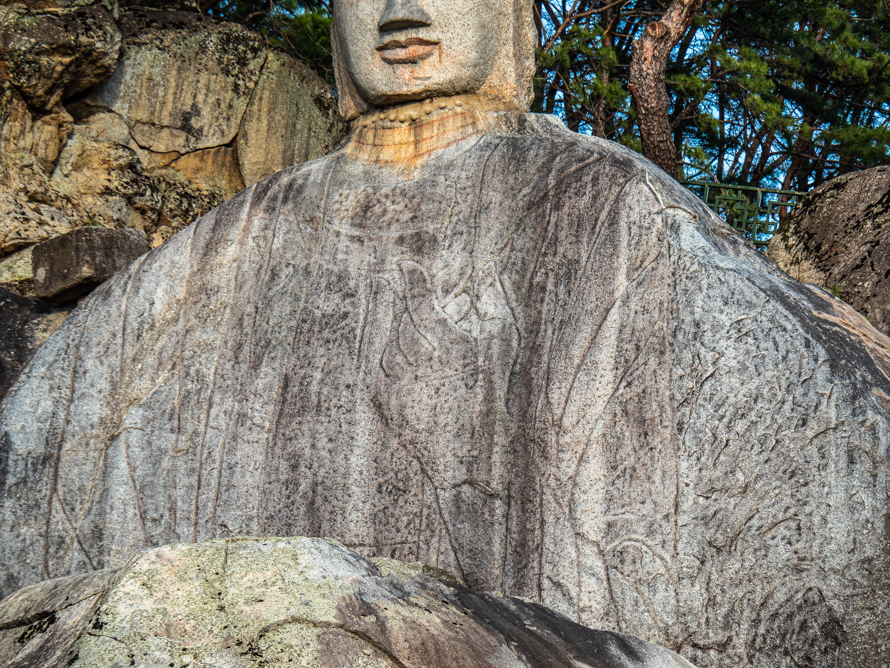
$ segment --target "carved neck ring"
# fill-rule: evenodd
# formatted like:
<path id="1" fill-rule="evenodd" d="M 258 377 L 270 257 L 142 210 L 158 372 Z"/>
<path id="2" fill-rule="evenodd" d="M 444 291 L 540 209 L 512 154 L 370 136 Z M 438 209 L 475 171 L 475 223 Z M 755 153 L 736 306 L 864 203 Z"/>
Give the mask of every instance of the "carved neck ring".
<path id="1" fill-rule="evenodd" d="M 350 157 L 369 162 L 384 164 L 404 163 L 406 167 L 414 167 L 427 156 L 484 132 L 484 117 L 487 113 L 506 110 L 505 105 L 474 95 L 435 98 L 370 111 L 352 122 L 354 130 L 346 151 Z"/>

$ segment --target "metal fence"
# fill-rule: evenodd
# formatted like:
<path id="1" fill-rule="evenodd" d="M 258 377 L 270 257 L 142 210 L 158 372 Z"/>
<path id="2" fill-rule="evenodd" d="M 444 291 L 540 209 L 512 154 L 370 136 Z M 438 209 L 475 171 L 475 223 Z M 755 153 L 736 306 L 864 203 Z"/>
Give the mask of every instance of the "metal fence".
<path id="1" fill-rule="evenodd" d="M 798 202 L 803 193 L 792 191 L 770 189 L 695 181 L 680 181 L 687 187 L 698 195 L 707 205 L 760 250 L 764 252 L 770 239 L 778 230 L 780 221 Z"/>

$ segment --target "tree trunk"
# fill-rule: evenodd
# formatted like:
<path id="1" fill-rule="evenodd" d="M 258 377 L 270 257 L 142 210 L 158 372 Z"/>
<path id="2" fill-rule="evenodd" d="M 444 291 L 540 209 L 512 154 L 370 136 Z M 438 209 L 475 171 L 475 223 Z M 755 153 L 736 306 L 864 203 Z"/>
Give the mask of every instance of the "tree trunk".
<path id="1" fill-rule="evenodd" d="M 611 126 L 614 116 L 614 110 L 607 100 L 606 95 L 596 103 L 593 112 L 593 121 L 591 129 L 593 136 L 607 138 L 607 129 Z M 602 25 L 604 26 L 603 43 L 606 47 L 613 48 L 613 34 L 617 23 L 615 9 L 609 8 L 602 15 Z M 603 65 L 598 68 L 597 77 L 605 87 L 610 81 L 611 75 L 609 68 Z"/>
<path id="2" fill-rule="evenodd" d="M 672 176 L 677 176 L 679 163 L 677 151 L 674 145 L 669 114 L 670 103 L 666 88 L 665 76 L 668 59 L 673 48 L 683 36 L 703 4 L 704 0 L 674 0 L 660 21 L 649 23 L 642 36 L 633 44 L 629 86 L 639 121 L 643 151 L 644 155 Z"/>

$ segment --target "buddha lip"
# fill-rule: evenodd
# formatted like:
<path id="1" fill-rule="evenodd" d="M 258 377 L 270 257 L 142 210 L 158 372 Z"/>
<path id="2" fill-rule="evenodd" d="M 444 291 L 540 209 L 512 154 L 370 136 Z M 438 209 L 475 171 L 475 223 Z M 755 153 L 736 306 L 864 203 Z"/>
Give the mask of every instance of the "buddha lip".
<path id="1" fill-rule="evenodd" d="M 397 40 L 390 40 L 376 47 L 382 60 L 389 64 L 416 64 L 430 57 L 435 52 L 439 42 L 416 37 Z"/>
<path id="2" fill-rule="evenodd" d="M 383 51 L 397 49 L 405 49 L 411 46 L 435 46 L 439 44 L 439 42 L 417 37 L 410 37 L 412 38 L 390 40 L 376 47 L 376 51 Z"/>

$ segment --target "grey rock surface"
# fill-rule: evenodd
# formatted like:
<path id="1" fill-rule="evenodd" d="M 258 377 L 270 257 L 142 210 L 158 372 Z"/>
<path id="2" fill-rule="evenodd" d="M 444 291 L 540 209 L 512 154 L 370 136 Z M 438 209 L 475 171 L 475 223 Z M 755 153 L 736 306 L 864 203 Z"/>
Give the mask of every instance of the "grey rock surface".
<path id="1" fill-rule="evenodd" d="M 92 227 L 82 227 L 34 246 L 31 254 L 35 293 L 38 298 L 60 304 L 66 304 L 88 293 L 152 249 L 145 236 L 140 231 Z"/>
<path id="2" fill-rule="evenodd" d="M 625 632 L 670 648 L 700 666 L 882 666 L 890 663 L 890 582 L 887 577 L 890 342 L 843 302 L 786 276 L 679 185 L 638 156 L 609 142 L 574 135 L 546 116 L 480 114 L 485 131 L 448 145 L 415 168 L 364 159 L 361 132 L 343 150 L 260 181 L 93 292 L 37 354 L 0 411 L 4 474 L 0 480 L 0 582 L 5 593 L 43 579 L 123 564 L 138 548 L 236 535 L 332 536 L 362 554 L 426 562 L 452 571 L 467 586 L 531 598 L 589 627 Z"/>
<path id="3" fill-rule="evenodd" d="M 386 558 L 368 560 L 332 541 L 302 538 L 231 539 L 163 547 L 132 559 L 124 568 L 39 583 L 0 602 L 0 662 L 18 668 L 104 668 L 114 666 L 231 666 L 241 668 L 266 666 L 456 668 L 693 668 L 687 661 L 669 651 L 626 635 L 587 629 L 542 606 L 502 595 L 478 592 L 460 585 L 445 573 L 421 564 L 406 564 Z"/>
<path id="4" fill-rule="evenodd" d="M 792 277 L 826 288 L 866 316 L 875 327 L 886 334 L 890 334 L 890 220 L 890 166 L 871 169 L 838 177 L 807 194 L 784 222 L 781 230 L 770 242 L 767 255 Z"/>
<path id="5" fill-rule="evenodd" d="M 88 629 L 88 625 L 93 618 L 99 605 L 118 572 L 116 568 L 47 581 L 25 588 L 0 602 L 0 662 L 7 668 L 60 668 L 68 666 L 77 641 Z"/>
<path id="6" fill-rule="evenodd" d="M 62 323 L 67 315 L 67 310 L 57 308 L 40 300 L 22 297 L 0 287 L 0 401 L 16 380 L 22 370 L 37 350 Z M 0 462 L 3 461 L 5 449 L 0 445 Z M 4 467 L 0 463 L 0 471 Z"/>

